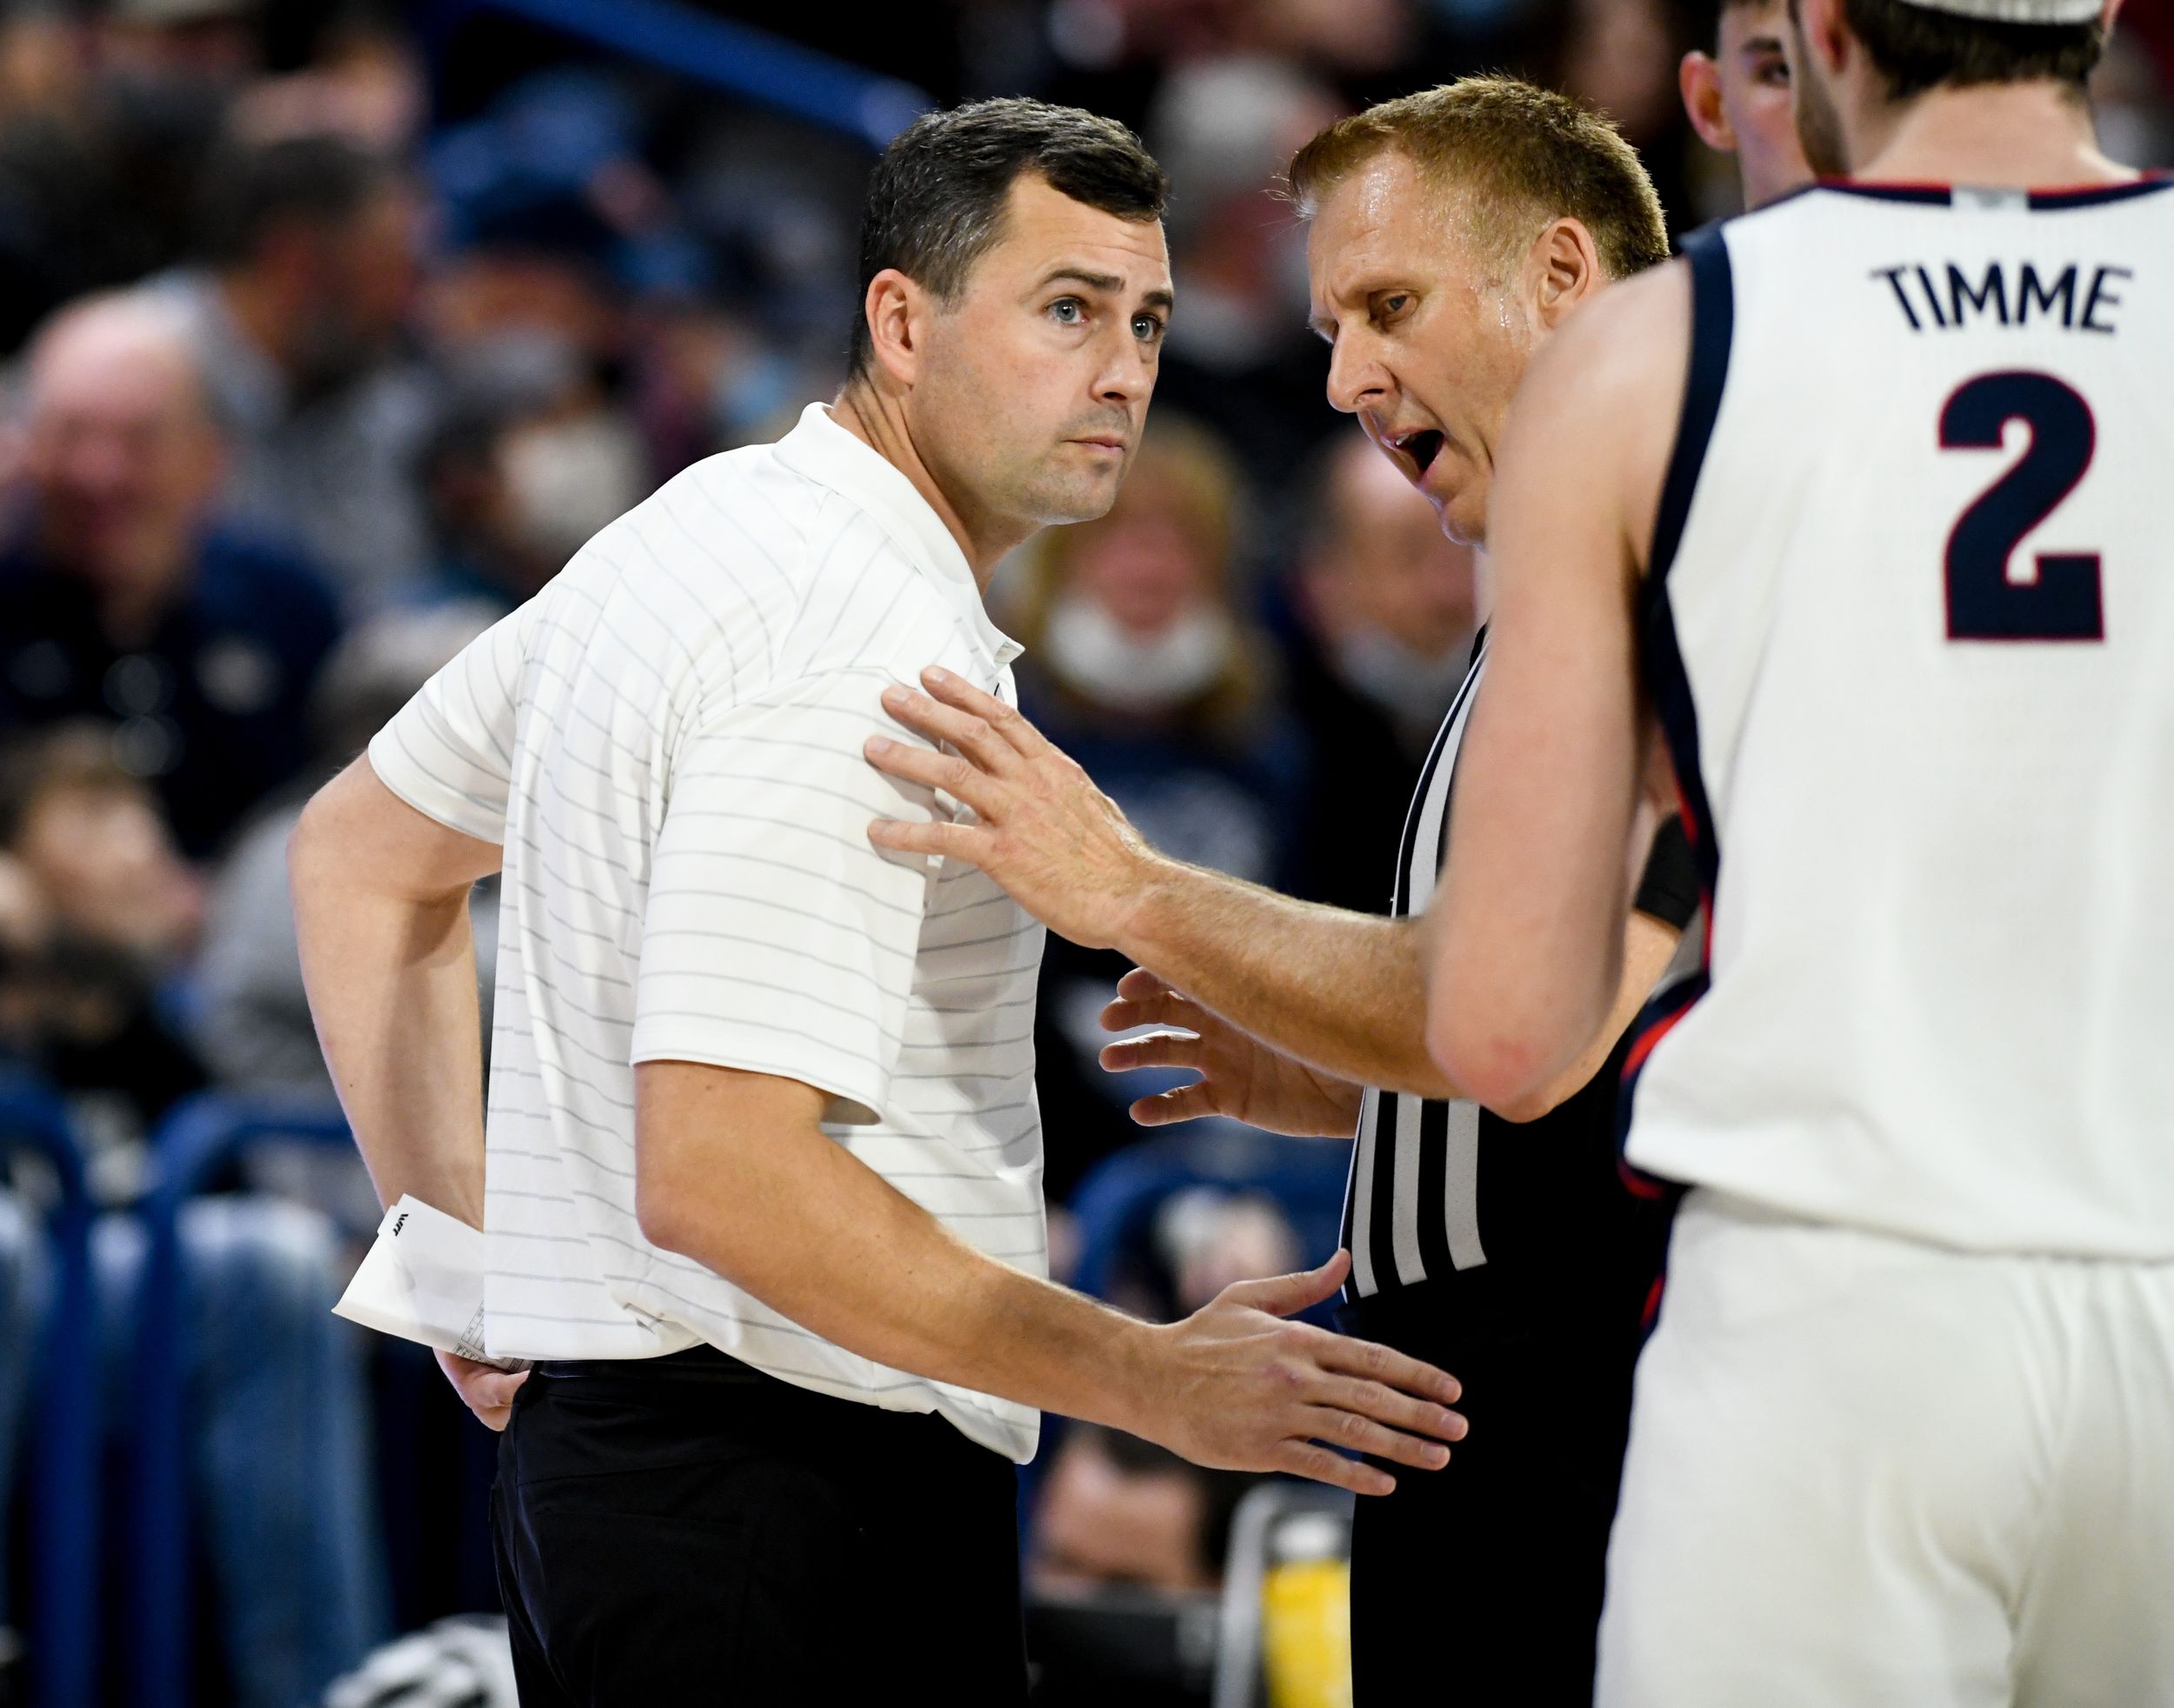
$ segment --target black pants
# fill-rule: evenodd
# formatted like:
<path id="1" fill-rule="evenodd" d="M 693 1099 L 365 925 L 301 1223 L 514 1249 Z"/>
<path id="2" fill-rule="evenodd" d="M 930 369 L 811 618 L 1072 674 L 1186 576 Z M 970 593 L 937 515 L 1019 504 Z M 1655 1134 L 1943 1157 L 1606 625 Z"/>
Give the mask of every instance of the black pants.
<path id="1" fill-rule="evenodd" d="M 1607 1541 L 1617 1497 L 1638 1339 L 1637 1311 L 1625 1296 L 1584 1308 L 1511 1306 L 1497 1278 L 1480 1270 L 1359 1302 L 1339 1314 L 1345 1329 L 1438 1364 L 1460 1378 L 1470 1432 L 1440 1472 L 1387 1466 L 1399 1479 L 1393 1495 L 1359 1500 L 1353 1538 L 1351 1618 L 1356 1708 L 1433 1701 L 1468 1708 L 1590 1708 Z"/>
<path id="2" fill-rule="evenodd" d="M 523 1708 L 664 1708 L 917 1700 L 1017 1705 L 1026 1699 L 1013 1465 L 933 1416 L 897 1413 L 801 1391 L 704 1347 L 651 1361 L 543 1364 L 517 1391 L 493 1491 L 493 1531 Z"/>

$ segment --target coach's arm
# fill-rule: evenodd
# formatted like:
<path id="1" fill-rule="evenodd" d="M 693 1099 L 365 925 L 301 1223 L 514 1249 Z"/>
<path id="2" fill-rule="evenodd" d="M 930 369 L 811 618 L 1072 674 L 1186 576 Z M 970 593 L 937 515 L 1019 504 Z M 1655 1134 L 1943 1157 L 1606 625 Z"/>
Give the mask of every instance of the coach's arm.
<path id="1" fill-rule="evenodd" d="M 357 759 L 310 801 L 288 843 L 289 871 L 305 991 L 334 1085 L 383 1204 L 408 1193 L 478 1228 L 483 1224 L 484 1146 L 481 1017 L 468 898 L 475 882 L 500 870 L 501 848 L 451 830 L 410 806 L 383 784 L 364 757 Z M 484 1422 L 501 1427 L 514 1390 L 525 1378 L 441 1352 L 439 1363 Z"/>
<path id="2" fill-rule="evenodd" d="M 1446 1406 L 1459 1396 L 1454 1378 L 1388 1349 L 1281 1319 L 1331 1295 L 1349 1268 L 1344 1253 L 1309 1273 L 1237 1284 L 1183 1323 L 1152 1325 L 981 1254 L 820 1129 L 827 1093 L 789 1078 L 667 1058 L 637 1064 L 637 1210 L 644 1237 L 721 1275 L 804 1329 L 862 1356 L 921 1376 L 1125 1430 L 1211 1467 L 1292 1472 L 1370 1494 L 1394 1486 L 1387 1472 L 1330 1451 L 1326 1443 L 1410 1466 L 1438 1468 L 1465 1426 Z"/>

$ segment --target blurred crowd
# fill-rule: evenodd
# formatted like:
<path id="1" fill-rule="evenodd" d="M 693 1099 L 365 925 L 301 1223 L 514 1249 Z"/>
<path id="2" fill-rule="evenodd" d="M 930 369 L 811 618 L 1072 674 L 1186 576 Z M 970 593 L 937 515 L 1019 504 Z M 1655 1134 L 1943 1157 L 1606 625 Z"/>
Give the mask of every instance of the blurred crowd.
<path id="1" fill-rule="evenodd" d="M 777 435 L 840 380 L 867 143 L 520 20 L 521 6 L 267 0 L 8 0 L 0 32 L 0 1057 L 60 1089 L 90 1149 L 99 1199 L 117 1213 L 142 1191 L 150 1138 L 179 1101 L 204 1088 L 330 1099 L 303 996 L 286 895 L 283 844 L 302 803 L 440 664 L 548 578 L 590 533 L 696 457 Z M 1115 510 L 1024 549 L 993 590 L 999 621 L 1025 644 L 1022 700 L 1164 849 L 1296 893 L 1361 909 L 1385 906 L 1394 843 L 1419 760 L 1464 666 L 1476 629 L 1472 557 L 1322 398 L 1324 354 L 1306 331 L 1304 238 L 1268 186 L 1297 143 L 1352 104 L 1486 67 L 1520 70 L 1604 108 L 1642 150 L 1679 230 L 1733 210 L 1734 175 L 1696 143 L 1677 98 L 1677 61 L 1713 26 L 1667 0 L 958 0 L 872 13 L 850 33 L 831 14 L 766 3 L 703 7 L 910 81 L 934 100 L 1027 92 L 1094 107 L 1138 128 L 1175 181 L 1170 232 L 1180 298 L 1150 431 Z M 246 1708 L 296 1708 L 399 1629 L 491 1600 L 479 1509 L 489 1464 L 423 1363 L 354 1339 L 329 1312 L 376 1207 L 353 1162 L 271 1145 L 185 1220 L 192 1451 L 209 1573 L 207 1665 Z M 1230 1279 L 1317 1261 L 1334 1242 L 1342 1150 L 1210 1124 L 1142 1144 L 1124 1106 L 1148 1089 L 1101 1073 L 1099 1014 L 1123 964 L 1051 941 L 1038 1028 L 1057 1251 L 1082 1283 L 1157 1317 L 1190 1311 Z M 1212 1586 L 1237 1485 L 1101 1431 L 1069 1431 L 1037 1466 L 1029 1558 L 1039 1583 Z M 2136 0 L 2097 93 L 2109 151 L 2137 164 L 2174 164 L 2170 13 Z M 21 1435 L 30 1329 L 50 1281 L 34 1214 L 0 1191 L 0 1481 Z M 115 1418 L 127 1415 L 126 1330 L 141 1241 L 121 1213 L 101 1224 L 97 1267 Z M 494 897 L 474 901 L 488 996 Z"/>

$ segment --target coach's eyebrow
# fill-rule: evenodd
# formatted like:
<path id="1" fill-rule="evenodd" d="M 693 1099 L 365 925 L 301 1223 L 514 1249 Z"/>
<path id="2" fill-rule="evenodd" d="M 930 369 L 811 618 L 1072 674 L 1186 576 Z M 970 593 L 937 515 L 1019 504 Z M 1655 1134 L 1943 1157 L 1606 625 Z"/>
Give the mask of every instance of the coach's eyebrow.
<path id="1" fill-rule="evenodd" d="M 1081 267 L 1065 264 L 1057 266 L 1044 276 L 1035 287 L 1037 292 L 1059 281 L 1069 281 L 1104 293 L 1116 293 L 1123 288 L 1124 280 L 1117 276 L 1095 272 Z M 1169 289 L 1158 288 L 1145 294 L 1143 299 L 1144 304 L 1168 309 L 1174 306 L 1174 295 Z"/>

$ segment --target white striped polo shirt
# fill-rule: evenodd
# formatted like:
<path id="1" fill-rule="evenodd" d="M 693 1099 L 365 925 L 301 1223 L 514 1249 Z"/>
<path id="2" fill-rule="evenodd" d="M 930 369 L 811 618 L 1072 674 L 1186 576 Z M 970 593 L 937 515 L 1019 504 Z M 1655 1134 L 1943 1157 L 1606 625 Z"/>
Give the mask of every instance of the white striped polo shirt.
<path id="1" fill-rule="evenodd" d="M 936 811 L 930 793 L 884 776 L 862 757 L 870 734 L 910 739 L 880 708 L 881 689 L 937 664 L 1010 702 L 1017 645 L 992 626 L 960 547 L 905 476 L 815 404 L 784 440 L 700 462 L 597 536 L 541 593 L 470 646 L 378 733 L 369 758 L 385 784 L 431 818 L 504 848 L 503 915 L 487 1121 L 485 1342 L 492 1355 L 536 1358 L 647 1358 L 708 1343 L 796 1385 L 894 1410 L 939 1412 L 975 1441 L 1023 1462 L 1033 1454 L 1039 1418 L 1030 1408 L 890 1370 L 809 1333 L 702 1265 L 646 1242 L 636 1218 L 633 1064 L 684 1059 L 796 1078 L 829 1093 L 824 1131 L 972 1244 L 1025 1271 L 1046 1272 L 1041 1141 L 1031 1039 L 1042 928 L 973 867 L 877 851 L 866 838 L 870 819 Z"/>

